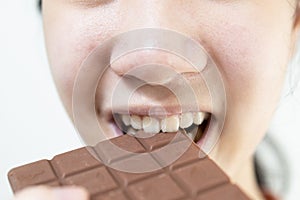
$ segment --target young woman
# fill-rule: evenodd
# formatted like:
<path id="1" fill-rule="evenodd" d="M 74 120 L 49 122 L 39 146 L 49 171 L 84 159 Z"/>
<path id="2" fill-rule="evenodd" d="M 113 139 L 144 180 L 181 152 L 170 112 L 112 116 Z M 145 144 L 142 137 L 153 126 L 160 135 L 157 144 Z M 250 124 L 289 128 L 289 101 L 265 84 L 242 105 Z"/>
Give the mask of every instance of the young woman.
<path id="1" fill-rule="evenodd" d="M 218 0 L 150 0 L 146 1 L 134 0 L 43 0 L 42 9 L 47 52 L 54 79 L 59 93 L 68 113 L 72 117 L 72 91 L 76 75 L 82 63 L 98 45 L 114 36 L 134 29 L 151 28 L 166 29 L 178 32 L 199 42 L 216 62 L 224 84 L 226 93 L 226 116 L 221 136 L 211 152 L 210 155 L 252 199 L 276 199 L 271 195 L 266 193 L 259 185 L 255 176 L 254 155 L 257 146 L 264 136 L 279 99 L 286 74 L 289 61 L 293 57 L 299 29 L 299 4 L 297 0 L 254 0 L 248 1 Z M 15 196 L 17 200 L 35 199 L 63 199 L 84 200 L 88 198 L 83 189 L 75 188 L 53 189 L 42 187 L 27 189 Z M 99 120 L 103 121 L 104 126 L 113 133 L 105 116 L 105 106 L 109 103 L 112 92 L 111 88 L 122 75 L 132 69 L 133 65 L 128 65 L 108 68 L 107 76 L 101 84 L 102 89 L 97 91 L 100 98 L 98 108 Z M 142 90 L 138 95 L 139 99 L 143 99 L 143 104 L 152 104 L 155 94 L 148 90 Z M 152 54 L 142 52 L 137 56 L 146 58 L 150 56 L 157 58 L 163 57 L 160 53 Z M 186 70 L 175 63 L 173 67 L 175 71 Z M 200 109 L 205 103 L 198 101 Z M 174 115 L 179 114 L 174 112 L 167 115 Z M 134 63 L 130 59 L 125 62 Z M 146 117 L 141 114 L 137 117 Z M 193 77 L 196 82 L 198 77 Z"/>

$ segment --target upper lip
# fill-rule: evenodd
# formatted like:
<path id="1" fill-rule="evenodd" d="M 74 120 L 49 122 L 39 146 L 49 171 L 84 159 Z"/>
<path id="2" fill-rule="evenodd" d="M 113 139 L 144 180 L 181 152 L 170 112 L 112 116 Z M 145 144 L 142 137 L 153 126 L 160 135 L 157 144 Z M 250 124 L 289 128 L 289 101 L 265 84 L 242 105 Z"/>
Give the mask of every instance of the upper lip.
<path id="1" fill-rule="evenodd" d="M 193 100 L 188 98 L 182 100 L 178 99 L 173 95 L 170 94 L 174 92 L 168 92 L 159 89 L 159 86 L 146 86 L 146 88 L 141 88 L 140 87 L 141 91 L 137 90 L 136 93 L 138 95 L 132 95 L 130 100 L 128 99 L 118 101 L 118 105 L 114 104 L 113 107 L 108 108 L 108 111 L 113 114 L 128 114 L 144 116 L 164 116 L 177 115 L 182 113 L 191 112 L 201 112 L 212 113 L 212 107 L 209 94 L 203 92 L 201 96 L 197 99 L 193 98 Z M 187 74 L 181 74 L 192 84 L 200 82 L 196 77 L 200 74 L 189 73 Z M 171 87 L 174 89 L 181 87 L 177 82 L 176 85 Z M 192 97 L 184 93 L 180 98 L 188 97 L 186 96 Z M 179 92 L 184 92 L 183 90 Z"/>
<path id="2" fill-rule="evenodd" d="M 207 107 L 202 107 L 201 109 L 193 107 L 188 107 L 190 106 L 185 107 L 181 106 L 174 106 L 170 107 L 170 106 L 165 107 L 151 106 L 147 105 L 141 106 L 134 106 L 132 105 L 127 108 L 116 108 L 112 110 L 112 113 L 115 114 L 127 114 L 143 116 L 152 116 L 161 117 L 173 115 L 177 115 L 188 112 L 204 112 L 209 113 Z"/>
<path id="3" fill-rule="evenodd" d="M 96 109 L 99 115 L 105 118 L 109 121 L 112 119 L 114 114 L 127 114 L 143 116 L 155 116 L 159 118 L 164 116 L 177 115 L 188 112 L 203 112 L 211 114 L 213 110 L 210 93 L 205 91 L 201 93 L 199 101 L 196 104 L 191 101 L 185 101 L 182 105 L 177 102 L 170 103 L 172 100 L 167 99 L 168 95 L 166 93 L 166 98 L 155 98 L 157 92 L 154 88 L 158 86 L 148 86 L 149 91 L 146 93 L 140 91 L 139 98 L 132 98 L 131 101 L 126 100 L 122 101 L 118 101 L 114 104 L 110 103 L 100 105 L 96 104 Z M 183 73 L 182 76 L 192 85 L 196 85 L 202 87 L 206 85 L 199 83 L 199 79 L 201 78 L 201 74 L 197 73 Z M 176 83 L 176 85 L 172 88 L 181 88 L 180 84 Z M 131 81 L 130 79 L 127 81 Z"/>
<path id="4" fill-rule="evenodd" d="M 133 82 L 132 78 L 142 80 L 144 77 L 132 76 L 126 76 L 126 73 L 137 66 L 142 65 L 146 65 L 150 61 L 171 66 L 183 79 L 179 79 L 176 77 L 168 77 L 170 78 L 164 87 L 168 88 L 170 86 L 174 92 L 175 91 L 186 96 L 182 82 L 185 81 L 194 89 L 201 91 L 197 96 L 201 96 L 200 101 L 196 102 L 185 98 L 183 103 L 174 101 L 169 98 L 168 94 L 157 94 L 156 88 L 150 86 L 145 90 L 140 90 L 138 97 L 133 97 L 130 101 L 126 98 L 124 102 L 117 102 L 118 105 L 111 105 L 103 110 L 105 114 L 112 116 L 112 114 L 131 114 L 143 116 L 147 115 L 154 116 L 159 116 L 174 115 L 189 112 L 202 112 L 211 113 L 212 107 L 209 93 L 204 82 L 201 74 L 190 66 L 188 67 L 186 62 L 176 63 L 174 67 L 174 60 L 167 55 L 156 51 L 143 51 L 133 54 L 138 57 L 131 57 L 127 55 L 118 62 L 111 63 L 112 72 L 113 71 L 120 77 L 126 77 L 122 80 L 130 82 Z"/>

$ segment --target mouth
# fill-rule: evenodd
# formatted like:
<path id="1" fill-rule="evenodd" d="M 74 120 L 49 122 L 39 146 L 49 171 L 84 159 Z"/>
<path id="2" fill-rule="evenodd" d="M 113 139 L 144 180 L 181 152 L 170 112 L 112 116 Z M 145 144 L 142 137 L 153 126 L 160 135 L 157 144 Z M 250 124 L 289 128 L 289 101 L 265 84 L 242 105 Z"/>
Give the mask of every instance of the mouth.
<path id="1" fill-rule="evenodd" d="M 140 132 L 147 134 L 152 135 L 160 133 L 165 133 L 176 132 L 180 131 L 187 135 L 190 139 L 196 143 L 200 143 L 202 138 L 204 138 L 205 134 L 206 134 L 211 117 L 211 114 L 206 112 L 196 111 L 198 112 L 188 112 L 184 113 L 165 116 L 153 116 L 144 115 L 128 114 L 114 113 L 112 123 L 115 129 L 116 135 L 128 134 L 132 135 L 136 135 Z"/>

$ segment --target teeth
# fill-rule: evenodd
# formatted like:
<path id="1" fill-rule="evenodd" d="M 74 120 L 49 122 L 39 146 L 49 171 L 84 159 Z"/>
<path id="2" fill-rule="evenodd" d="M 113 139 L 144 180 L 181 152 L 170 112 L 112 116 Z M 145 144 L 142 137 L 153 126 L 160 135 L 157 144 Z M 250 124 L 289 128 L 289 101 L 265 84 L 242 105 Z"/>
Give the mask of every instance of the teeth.
<path id="1" fill-rule="evenodd" d="M 179 127 L 179 117 L 177 115 L 173 115 L 173 116 L 168 117 L 162 120 L 161 123 L 161 128 L 162 132 L 174 132 L 178 131 Z"/>
<path id="2" fill-rule="evenodd" d="M 125 126 L 129 126 L 131 123 L 131 121 L 130 123 L 131 119 L 129 115 L 121 115 L 122 122 L 123 122 Z"/>
<path id="3" fill-rule="evenodd" d="M 131 127 L 129 128 L 128 129 L 126 132 L 131 135 L 134 135 L 138 132 Z"/>
<path id="4" fill-rule="evenodd" d="M 142 121 L 141 117 L 140 117 L 136 115 L 132 115 L 131 118 L 130 122 L 131 126 L 135 129 L 142 129 Z"/>
<path id="5" fill-rule="evenodd" d="M 185 113 L 181 115 L 180 118 L 180 128 L 186 128 L 192 125 L 193 123 L 193 114 L 191 113 Z"/>
<path id="6" fill-rule="evenodd" d="M 207 115 L 203 112 L 196 112 L 195 114 L 194 112 L 193 120 L 194 124 L 199 125 L 203 122 L 206 116 L 204 115 Z"/>
<path id="7" fill-rule="evenodd" d="M 191 140 L 194 140 L 196 136 L 197 132 L 195 131 L 193 132 L 188 132 L 187 135 Z"/>
<path id="8" fill-rule="evenodd" d="M 151 117 L 145 116 L 147 117 L 143 117 L 143 130 L 147 133 L 158 133 L 160 130 L 160 121 L 158 119 Z"/>
<path id="9" fill-rule="evenodd" d="M 129 114 L 120 115 L 121 120 L 123 125 L 127 127 L 127 133 L 130 134 L 135 135 L 138 131 L 142 130 L 146 133 L 150 133 L 153 134 L 161 132 L 159 131 L 166 132 L 178 132 L 179 128 L 187 130 L 187 136 L 194 140 L 197 134 L 197 131 L 192 131 L 196 128 L 209 116 L 207 113 L 201 112 L 189 112 L 187 113 L 183 113 L 180 115 L 175 115 L 169 116 L 161 120 L 157 118 L 148 116 L 128 115 Z"/>

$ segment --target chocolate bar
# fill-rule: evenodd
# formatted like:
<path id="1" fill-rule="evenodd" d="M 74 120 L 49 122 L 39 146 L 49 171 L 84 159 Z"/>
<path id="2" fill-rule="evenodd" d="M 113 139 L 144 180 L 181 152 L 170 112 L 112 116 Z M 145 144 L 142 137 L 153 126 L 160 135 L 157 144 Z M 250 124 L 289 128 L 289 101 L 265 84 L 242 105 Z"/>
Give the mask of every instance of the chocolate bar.
<path id="1" fill-rule="evenodd" d="M 12 169 L 8 174 L 9 181 L 14 192 L 16 192 L 28 186 L 37 185 L 59 186 L 70 185 L 77 185 L 85 187 L 89 192 L 91 200 L 137 200 L 141 199 L 152 200 L 162 199 L 164 200 L 173 199 L 184 200 L 188 199 L 203 200 L 249 200 L 250 198 L 237 186 L 231 183 L 227 175 L 207 156 L 201 151 L 199 147 L 183 134 L 167 133 L 160 133 L 148 138 L 140 138 L 129 135 L 125 135 L 101 142 L 94 147 L 85 147 L 55 156 L 52 160 L 42 160 Z M 165 148 L 165 151 L 160 151 Z"/>

